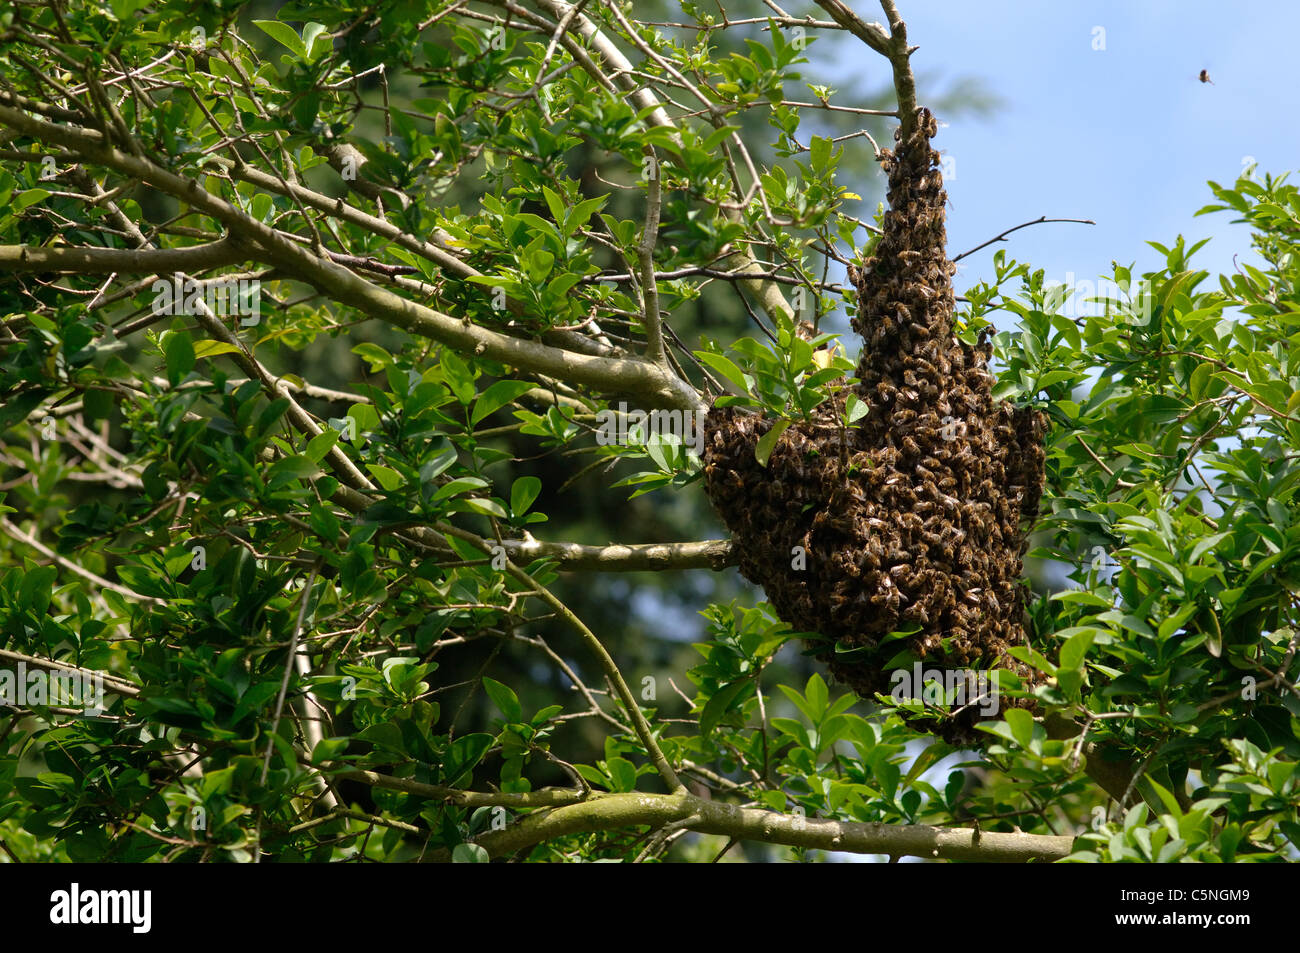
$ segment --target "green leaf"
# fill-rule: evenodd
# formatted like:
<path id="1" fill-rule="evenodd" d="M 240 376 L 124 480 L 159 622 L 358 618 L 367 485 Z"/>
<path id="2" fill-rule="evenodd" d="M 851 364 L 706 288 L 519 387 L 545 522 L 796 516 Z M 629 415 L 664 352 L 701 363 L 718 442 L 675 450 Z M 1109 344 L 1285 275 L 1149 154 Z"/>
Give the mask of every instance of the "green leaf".
<path id="1" fill-rule="evenodd" d="M 464 500 L 452 506 L 454 510 L 463 510 L 502 519 L 508 519 L 509 515 L 501 505 L 495 500 L 477 497 L 473 497 Z"/>
<path id="2" fill-rule="evenodd" d="M 509 723 L 519 723 L 522 719 L 522 708 L 515 692 L 507 686 L 489 677 L 483 676 L 482 683 L 486 692 Z"/>
<path id="3" fill-rule="evenodd" d="M 524 515 L 529 509 L 540 493 L 542 486 L 542 482 L 538 477 L 526 476 L 515 480 L 512 484 L 510 506 L 512 515 L 517 518 Z"/>
<path id="4" fill-rule="evenodd" d="M 475 374 L 465 362 L 454 352 L 449 349 L 444 349 L 442 353 L 441 364 L 445 379 L 453 394 L 461 404 L 467 406 L 473 401 L 475 393 L 474 382 Z"/>
<path id="5" fill-rule="evenodd" d="M 405 484 L 405 480 L 400 472 L 390 467 L 378 464 L 366 464 L 367 469 L 376 479 L 384 490 L 391 492 L 400 488 Z"/>
<path id="6" fill-rule="evenodd" d="M 726 684 L 713 694 L 705 705 L 700 717 L 700 730 L 702 735 L 707 736 L 711 734 L 721 719 L 736 706 L 737 701 L 743 696 L 747 696 L 754 687 L 754 682 L 748 678 Z"/>
<path id="7" fill-rule="evenodd" d="M 1028 711 L 1018 708 L 1007 709 L 1004 714 L 1004 718 L 1011 730 L 1013 738 L 1022 748 L 1029 750 L 1033 738 L 1034 720 Z"/>
<path id="8" fill-rule="evenodd" d="M 456 846 L 452 852 L 452 863 L 490 863 L 490 856 L 486 849 L 476 844 L 463 843 Z"/>
<path id="9" fill-rule="evenodd" d="M 829 695 L 827 686 L 820 674 L 814 673 L 807 681 L 804 694 L 812 713 L 812 718 L 814 725 L 818 724 L 822 719 L 828 707 Z"/>
<path id="10" fill-rule="evenodd" d="M 495 741 L 493 735 L 485 733 L 475 733 L 462 736 L 452 743 L 443 761 L 444 785 L 454 786 L 459 782 L 479 763 Z"/>
<path id="11" fill-rule="evenodd" d="M 780 437 L 790 425 L 791 421 L 783 419 L 775 422 L 769 430 L 757 443 L 755 449 L 755 458 L 761 466 L 766 467 L 772 453 Z"/>
<path id="12" fill-rule="evenodd" d="M 12 202 L 11 208 L 15 212 L 21 211 L 49 197 L 51 193 L 43 188 L 31 188 L 22 192 L 15 198 L 11 200 Z"/>
<path id="13" fill-rule="evenodd" d="M 480 490 L 490 485 L 480 477 L 461 477 L 449 481 L 438 488 L 433 497 L 434 501 L 450 498 L 464 492 Z"/>
<path id="14" fill-rule="evenodd" d="M 742 393 L 750 393 L 751 386 L 744 372 L 733 362 L 722 355 L 706 351 L 695 351 L 695 356 L 704 364 L 712 370 L 720 374 L 729 381 Z"/>
<path id="15" fill-rule="evenodd" d="M 296 31 L 290 26 L 279 21 L 269 20 L 253 20 L 252 22 L 278 42 L 296 55 L 298 59 L 306 61 L 308 57 L 307 47 Z"/>
<path id="16" fill-rule="evenodd" d="M 169 383 L 174 387 L 192 370 L 195 364 L 196 356 L 193 344 L 188 333 L 184 331 L 171 331 L 163 339 L 163 348 Z"/>
<path id="17" fill-rule="evenodd" d="M 314 463 L 319 463 L 328 453 L 338 441 L 340 433 L 332 428 L 326 428 L 309 442 L 304 455 Z"/>
<path id="18" fill-rule="evenodd" d="M 194 345 L 195 358 L 202 359 L 209 358 L 229 353 L 239 353 L 240 349 L 235 345 L 225 342 L 210 340 L 201 340 Z"/>
<path id="19" fill-rule="evenodd" d="M 1061 648 L 1059 669 L 1070 671 L 1081 669 L 1085 657 L 1096 635 L 1096 630 L 1090 630 L 1078 632 L 1070 636 Z"/>
<path id="20" fill-rule="evenodd" d="M 308 51 L 308 60 L 313 62 L 329 51 L 332 47 L 332 40 L 325 25 L 314 22 L 308 22 L 304 27 L 302 37 L 304 46 Z"/>
<path id="21" fill-rule="evenodd" d="M 635 767 L 630 761 L 618 756 L 607 759 L 606 768 L 612 784 L 611 789 L 616 792 L 632 792 L 635 788 L 637 772 Z"/>
<path id="22" fill-rule="evenodd" d="M 534 389 L 536 385 L 529 382 L 506 380 L 495 383 L 482 393 L 475 403 L 470 422 L 475 425 L 500 408 L 512 402 L 528 391 Z"/>
<path id="23" fill-rule="evenodd" d="M 311 763 L 317 765 L 334 760 L 346 750 L 350 743 L 350 738 L 322 738 L 315 747 L 311 755 Z"/>
<path id="24" fill-rule="evenodd" d="M 0 404 L 0 431 L 7 430 L 20 421 L 25 419 L 32 410 L 39 406 L 46 396 L 46 392 L 38 388 L 29 390 L 15 396 L 6 396 L 4 402 Z"/>

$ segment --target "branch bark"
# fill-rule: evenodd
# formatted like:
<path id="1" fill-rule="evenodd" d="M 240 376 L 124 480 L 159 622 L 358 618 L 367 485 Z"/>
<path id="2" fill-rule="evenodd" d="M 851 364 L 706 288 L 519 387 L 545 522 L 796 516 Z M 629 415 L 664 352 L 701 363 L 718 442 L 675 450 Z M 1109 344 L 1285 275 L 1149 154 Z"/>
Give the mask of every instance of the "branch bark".
<path id="1" fill-rule="evenodd" d="M 601 546 L 529 540 L 504 540 L 503 545 L 509 558 L 517 562 L 545 558 L 553 560 L 560 570 L 623 572 L 698 569 L 720 570 L 736 564 L 739 560 L 732 540 L 709 540 L 685 543 L 615 544 Z"/>
<path id="2" fill-rule="evenodd" d="M 379 787 L 468 807 L 499 806 L 517 809 L 554 808 L 527 816 L 502 830 L 483 833 L 475 841 L 495 859 L 565 835 L 646 826 L 657 829 L 673 823 L 696 832 L 783 845 L 842 852 L 985 862 L 1057 861 L 1073 851 L 1073 836 L 983 832 L 974 829 L 836 821 L 783 814 L 703 799 L 688 793 L 662 794 L 585 792 L 555 788 L 519 794 L 475 792 L 420 783 L 367 771 L 352 770 L 335 775 Z M 429 858 L 436 862 L 450 861 L 450 852 L 438 851 Z"/>

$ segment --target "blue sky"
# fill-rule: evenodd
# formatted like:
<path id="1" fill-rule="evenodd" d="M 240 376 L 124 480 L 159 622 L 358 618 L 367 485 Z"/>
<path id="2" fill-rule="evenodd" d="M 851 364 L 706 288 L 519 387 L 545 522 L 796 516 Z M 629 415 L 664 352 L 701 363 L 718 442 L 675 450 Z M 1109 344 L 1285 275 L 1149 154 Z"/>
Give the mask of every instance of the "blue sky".
<path id="1" fill-rule="evenodd" d="M 975 74 L 1005 102 L 988 116 L 953 116 L 934 143 L 952 162 L 948 227 L 950 256 L 969 249 L 1009 227 L 1041 216 L 1092 219 L 1097 225 L 1049 224 L 1034 226 L 961 262 L 955 285 L 958 292 L 991 275 L 995 248 L 1046 270 L 1049 281 L 1109 274 L 1112 259 L 1150 269 L 1163 260 L 1146 240 L 1170 244 L 1180 232 L 1189 242 L 1216 236 L 1192 261 L 1212 274 L 1232 270 L 1234 252 L 1251 261 L 1247 229 L 1230 225 L 1231 212 L 1194 217 L 1195 210 L 1213 201 L 1205 181 L 1235 182 L 1248 155 L 1258 160 L 1259 175 L 1300 168 L 1300 88 L 1296 41 L 1300 34 L 1300 4 L 1177 2 L 966 2 L 899 0 L 899 9 L 907 23 L 916 71 L 940 70 L 946 79 Z M 872 84 L 889 80 L 884 59 L 841 45 L 845 69 L 868 69 Z M 852 0 L 852 7 L 869 20 L 884 19 L 876 3 Z M 1093 50 L 1096 27 L 1104 30 L 1105 49 Z M 1207 69 L 1214 85 L 1198 82 L 1199 70 Z"/>

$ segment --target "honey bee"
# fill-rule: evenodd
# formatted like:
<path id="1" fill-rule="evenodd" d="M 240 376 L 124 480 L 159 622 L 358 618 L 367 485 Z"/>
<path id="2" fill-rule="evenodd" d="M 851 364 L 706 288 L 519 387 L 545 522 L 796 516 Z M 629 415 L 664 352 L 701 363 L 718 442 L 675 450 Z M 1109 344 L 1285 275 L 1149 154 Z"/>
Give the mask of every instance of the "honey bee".
<path id="1" fill-rule="evenodd" d="M 934 379 L 938 374 L 938 370 L 933 363 L 922 354 L 918 354 L 915 358 L 916 364 L 923 374 Z"/>
<path id="2" fill-rule="evenodd" d="M 1199 73 L 1198 78 L 1201 83 L 1207 83 L 1214 85 L 1213 81 L 1210 78 L 1207 69 L 1202 69 Z"/>

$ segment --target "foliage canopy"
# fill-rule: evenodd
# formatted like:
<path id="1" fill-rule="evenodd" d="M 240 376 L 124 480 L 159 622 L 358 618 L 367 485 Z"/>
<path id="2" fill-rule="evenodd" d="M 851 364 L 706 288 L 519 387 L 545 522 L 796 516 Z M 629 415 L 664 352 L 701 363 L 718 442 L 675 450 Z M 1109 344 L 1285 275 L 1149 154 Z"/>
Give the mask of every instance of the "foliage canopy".
<path id="1" fill-rule="evenodd" d="M 736 563 L 727 540 L 653 541 L 654 517 L 695 532 L 707 522 L 690 441 L 643 426 L 612 443 L 598 439 L 609 410 L 703 412 L 716 397 L 780 420 L 804 419 L 852 364 L 797 328 L 855 302 L 830 267 L 869 258 L 879 228 L 850 214 L 858 195 L 839 181 L 862 162 L 825 131 L 856 111 L 802 73 L 830 25 L 777 17 L 727 23 L 683 1 L 684 29 L 638 22 L 626 3 L 291 3 L 264 19 L 237 5 L 114 0 L 10 6 L 0 18 L 0 453 L 0 665 L 0 845 L 18 860 L 710 859 L 734 841 L 792 848 L 964 859 L 1283 860 L 1297 848 L 1300 371 L 1289 355 L 1300 314 L 1300 193 L 1281 176 L 1211 185 L 1214 211 L 1250 224 L 1257 264 L 1214 278 L 1191 263 L 1199 244 L 1155 244 L 1166 264 L 1140 277 L 1118 263 L 1095 313 L 1074 314 L 1041 271 L 997 253 L 995 282 L 965 290 L 959 332 L 969 344 L 991 334 L 999 396 L 1047 413 L 1047 482 L 1035 553 L 1066 565 L 1068 583 L 1036 586 L 1021 661 L 1044 673 L 1029 708 L 1007 708 L 963 761 L 923 729 L 934 705 L 836 692 L 792 650 L 796 634 L 750 593 L 707 605 L 685 685 L 672 682 L 613 626 L 584 622 L 584 590 L 614 572 L 657 599 L 684 574 Z M 882 28 L 826 2 L 839 27 L 889 61 L 904 123 L 917 107 L 904 25 L 890 0 Z M 642 518 L 601 531 L 562 490 L 569 481 Z M 104 691 L 102 712 L 45 691 L 59 674 Z"/>

